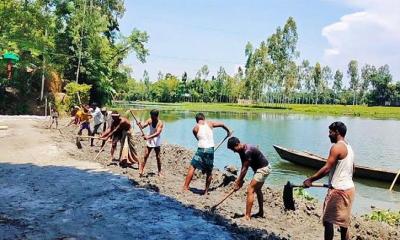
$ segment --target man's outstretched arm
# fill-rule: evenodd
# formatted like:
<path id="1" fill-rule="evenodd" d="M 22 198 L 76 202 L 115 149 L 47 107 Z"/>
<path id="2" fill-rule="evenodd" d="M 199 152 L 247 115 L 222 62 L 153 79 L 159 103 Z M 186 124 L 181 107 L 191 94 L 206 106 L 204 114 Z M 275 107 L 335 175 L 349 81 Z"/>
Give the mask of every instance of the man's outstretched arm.
<path id="1" fill-rule="evenodd" d="M 311 186 L 312 182 L 316 181 L 322 178 L 327 175 L 335 164 L 340 154 L 340 151 L 336 145 L 335 145 L 331 147 L 329 156 L 326 163 L 319 171 L 309 178 L 307 179 L 303 182 L 304 186 L 309 187 Z"/>
<path id="2" fill-rule="evenodd" d="M 220 122 L 213 122 L 215 121 L 211 122 L 213 128 L 217 128 L 220 127 L 224 129 L 227 133 L 227 136 L 231 136 L 231 131 L 224 123 Z"/>

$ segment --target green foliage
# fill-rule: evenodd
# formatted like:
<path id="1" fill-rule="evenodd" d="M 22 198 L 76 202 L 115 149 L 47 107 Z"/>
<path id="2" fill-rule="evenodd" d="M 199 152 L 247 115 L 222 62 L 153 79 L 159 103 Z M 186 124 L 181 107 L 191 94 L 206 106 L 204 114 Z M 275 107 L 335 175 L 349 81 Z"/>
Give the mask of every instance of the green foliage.
<path id="1" fill-rule="evenodd" d="M 64 115 L 62 114 L 67 113 L 69 112 L 71 103 L 70 102 L 68 98 L 68 100 L 64 100 L 64 102 L 62 102 L 57 99 L 54 102 L 54 106 L 57 111 L 58 111 L 60 115 Z"/>
<path id="2" fill-rule="evenodd" d="M 355 60 L 351 60 L 348 65 L 348 68 L 347 73 L 350 79 L 350 88 L 353 92 L 353 105 L 357 104 L 356 99 L 357 92 L 359 88 L 359 83 L 358 66 L 358 62 Z"/>
<path id="3" fill-rule="evenodd" d="M 315 95 L 315 104 L 318 104 L 319 94 L 321 89 L 322 79 L 322 72 L 320 64 L 317 62 L 313 70 L 312 75 L 314 89 Z"/>
<path id="4" fill-rule="evenodd" d="M 373 210 L 372 213 L 364 215 L 364 218 L 372 220 L 386 223 L 393 226 L 399 226 L 400 224 L 400 211 L 398 212 L 387 210 Z"/>
<path id="5" fill-rule="evenodd" d="M 369 97 L 373 104 L 381 105 L 385 105 L 385 101 L 390 100 L 390 85 L 392 80 L 392 76 L 390 73 L 388 65 L 384 65 L 377 69 L 373 66 L 370 67 L 366 66 L 364 72 L 364 76 L 371 84 L 373 88 Z M 393 94 L 396 95 L 400 92 L 394 88 L 397 93 Z M 396 101 L 400 101 L 398 97 Z"/>
<path id="6" fill-rule="evenodd" d="M 66 93 L 69 98 L 69 106 L 67 107 L 73 107 L 71 106 L 79 105 L 82 103 L 88 103 L 90 95 L 89 96 L 90 92 L 89 92 L 92 87 L 91 85 L 83 84 L 79 84 L 75 82 L 70 82 L 72 83 L 68 83 L 65 87 Z"/>
<path id="7" fill-rule="evenodd" d="M 337 100 L 341 92 L 343 87 L 343 83 L 342 81 L 343 77 L 343 73 L 339 70 L 338 69 L 335 73 L 334 77 L 333 90 L 335 94 L 335 100 Z"/>
<path id="8" fill-rule="evenodd" d="M 308 201 L 311 201 L 315 202 L 317 200 L 309 194 L 304 188 L 295 188 L 294 191 L 294 196 L 296 196 L 296 197 L 304 199 Z"/>
<path id="9" fill-rule="evenodd" d="M 90 93 L 90 100 L 105 103 L 110 101 L 127 81 L 130 73 L 122 64 L 124 58 L 133 51 L 141 62 L 145 62 L 148 52 L 145 46 L 148 40 L 148 36 L 146 32 L 135 29 L 127 36 L 123 36 L 119 31 L 119 20 L 125 11 L 123 0 L 49 0 L 45 1 L 41 0 L 24 1 L 8 0 L 0 3 L 0 19 L 8 19 L 0 24 L 0 53 L 11 51 L 20 55 L 21 61 L 14 66 L 14 72 L 12 81 L 6 82 L 7 86 L 14 87 L 26 95 L 20 97 L 36 98 L 41 88 L 41 76 L 43 72 L 47 82 L 49 71 L 53 71 L 62 77 L 64 84 L 72 81 L 88 84 L 93 86 Z M 0 68 L 5 69 L 5 61 L 0 61 Z M 0 76 L 4 78 L 5 72 L 0 69 Z M 27 67 L 34 69 L 27 74 Z M 45 87 L 45 95 L 50 90 Z"/>

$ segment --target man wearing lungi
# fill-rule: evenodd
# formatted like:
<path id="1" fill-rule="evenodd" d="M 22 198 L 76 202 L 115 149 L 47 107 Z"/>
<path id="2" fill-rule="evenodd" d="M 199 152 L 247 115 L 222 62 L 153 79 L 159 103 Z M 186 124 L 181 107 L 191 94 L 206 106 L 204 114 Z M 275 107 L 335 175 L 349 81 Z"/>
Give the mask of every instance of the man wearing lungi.
<path id="1" fill-rule="evenodd" d="M 135 147 L 134 149 L 133 133 L 131 130 L 131 125 L 129 119 L 122 117 L 114 110 L 111 115 L 113 120 L 110 128 L 107 129 L 102 135 L 101 140 L 107 140 L 111 135 L 112 139 L 112 143 L 111 154 L 112 158 L 113 158 L 117 143 L 119 140 L 121 144 L 120 161 L 120 165 L 124 167 L 131 165 L 134 163 L 139 163 L 139 159 L 136 152 Z"/>
<path id="2" fill-rule="evenodd" d="M 333 225 L 337 225 L 340 227 L 341 237 L 342 240 L 350 239 L 348 230 L 350 223 L 352 203 L 354 202 L 355 188 L 354 183 L 352 179 L 354 170 L 354 153 L 350 145 L 345 139 L 347 129 L 344 123 L 340 122 L 334 122 L 329 127 L 329 136 L 330 140 L 333 144 L 330 150 L 329 156 L 325 165 L 314 175 L 304 181 L 303 186 L 310 187 L 314 181 L 318 180 L 329 174 L 329 182 L 330 188 L 327 193 L 324 204 L 323 211 L 323 222 L 325 229 L 324 235 L 326 240 L 330 240 L 333 239 L 334 233 Z"/>

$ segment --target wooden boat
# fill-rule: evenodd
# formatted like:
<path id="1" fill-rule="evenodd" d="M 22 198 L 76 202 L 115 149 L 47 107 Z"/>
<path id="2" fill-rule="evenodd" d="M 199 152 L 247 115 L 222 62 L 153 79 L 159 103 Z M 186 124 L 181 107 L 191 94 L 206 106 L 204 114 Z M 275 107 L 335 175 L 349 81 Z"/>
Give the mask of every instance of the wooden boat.
<path id="1" fill-rule="evenodd" d="M 308 167 L 315 169 L 319 169 L 326 164 L 326 159 L 322 157 L 308 152 L 289 149 L 275 145 L 273 146 L 282 159 L 289 161 L 293 163 Z M 356 165 L 355 168 L 354 177 L 359 178 L 369 179 L 383 181 L 388 182 L 392 182 L 396 176 L 396 172 L 394 172 L 382 169 L 372 168 L 361 166 Z"/>

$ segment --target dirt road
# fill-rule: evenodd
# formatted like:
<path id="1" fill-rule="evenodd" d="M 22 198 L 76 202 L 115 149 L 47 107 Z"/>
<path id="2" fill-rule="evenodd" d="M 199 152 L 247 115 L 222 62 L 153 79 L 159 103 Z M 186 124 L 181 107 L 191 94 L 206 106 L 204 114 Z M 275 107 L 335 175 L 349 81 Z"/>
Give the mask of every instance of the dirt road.
<path id="1" fill-rule="evenodd" d="M 189 238 L 202 239 L 232 239 L 232 234 L 223 227 L 216 225 L 197 214 L 195 210 L 187 208 L 173 199 L 141 188 L 132 187 L 132 181 L 125 177 L 111 172 L 98 163 L 79 160 L 70 155 L 66 149 L 75 147 L 72 143 L 67 142 L 64 149 L 60 149 L 48 131 L 33 126 L 41 124 L 42 120 L 27 118 L 10 118 L 0 117 L 0 125 L 8 125 L 10 130 L 0 131 L 0 190 L 0 239 L 181 239 Z"/>

